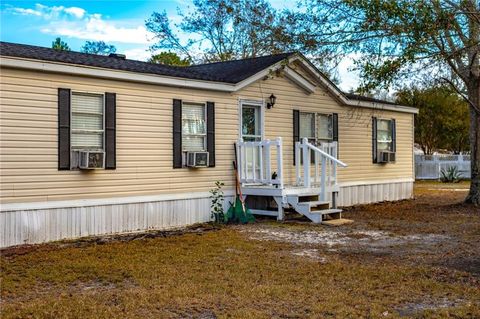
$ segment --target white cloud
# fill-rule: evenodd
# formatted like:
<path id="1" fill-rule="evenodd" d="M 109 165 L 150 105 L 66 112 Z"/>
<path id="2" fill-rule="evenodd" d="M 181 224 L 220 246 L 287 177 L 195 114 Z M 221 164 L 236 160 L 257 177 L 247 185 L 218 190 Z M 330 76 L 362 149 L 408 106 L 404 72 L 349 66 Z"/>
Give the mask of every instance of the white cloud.
<path id="1" fill-rule="evenodd" d="M 76 17 L 76 18 L 80 19 L 84 16 L 86 12 L 83 8 L 75 7 L 68 7 L 70 8 L 65 8 L 64 11 Z"/>
<path id="2" fill-rule="evenodd" d="M 123 52 L 121 53 L 125 54 L 127 59 L 130 59 L 142 61 L 147 61 L 151 56 L 152 55 L 150 51 L 149 52 L 147 47 L 143 47 L 145 48 L 137 48 L 126 50 Z"/>
<path id="3" fill-rule="evenodd" d="M 118 26 L 114 23 L 103 19 L 100 14 L 94 14 L 88 16 L 80 22 L 74 21 L 64 21 L 61 23 L 53 23 L 46 27 L 41 29 L 42 32 L 50 34 L 75 38 L 89 40 L 126 43 L 143 44 L 149 44 L 148 39 L 152 37 L 143 25 L 128 27 Z"/>
<path id="4" fill-rule="evenodd" d="M 173 1 L 176 2 L 179 6 L 184 7 L 190 6 L 194 3 L 193 2 L 192 0 L 177 0 Z"/>
<path id="5" fill-rule="evenodd" d="M 337 68 L 340 79 L 340 83 L 339 87 L 344 91 L 347 92 L 351 89 L 356 89 L 360 83 L 360 79 L 357 72 L 353 71 L 352 69 L 354 66 L 354 60 L 360 56 L 359 54 L 349 54 L 341 60 Z"/>
<path id="6" fill-rule="evenodd" d="M 38 16 L 46 20 L 47 24 L 40 27 L 40 31 L 43 33 L 80 39 L 100 41 L 139 44 L 150 44 L 149 39 L 153 39 L 153 34 L 149 33 L 143 24 L 143 21 L 132 25 L 132 21 L 117 21 L 105 20 L 100 13 L 89 13 L 84 9 L 79 7 L 47 6 L 40 4 L 36 4 L 35 9 L 29 8 L 11 8 L 10 11 L 17 14 Z"/>
<path id="7" fill-rule="evenodd" d="M 45 19 L 57 19 L 72 16 L 78 19 L 80 19 L 84 16 L 86 12 L 84 9 L 77 7 L 52 6 L 51 7 L 40 4 L 36 4 L 34 9 L 30 8 L 12 7 L 8 8 L 7 11 L 11 11 L 15 14 L 28 15 L 41 17 Z"/>
<path id="8" fill-rule="evenodd" d="M 10 10 L 17 14 L 26 15 L 42 16 L 42 12 L 33 9 L 17 8 L 11 8 Z"/>

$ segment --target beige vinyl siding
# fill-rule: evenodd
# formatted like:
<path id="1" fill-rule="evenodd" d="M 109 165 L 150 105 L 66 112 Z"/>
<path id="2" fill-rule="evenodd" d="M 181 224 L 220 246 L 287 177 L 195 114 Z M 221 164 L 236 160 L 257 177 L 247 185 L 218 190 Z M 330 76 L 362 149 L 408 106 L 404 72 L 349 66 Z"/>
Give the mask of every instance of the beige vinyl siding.
<path id="1" fill-rule="evenodd" d="M 185 192 L 205 192 L 212 188 L 216 180 L 226 181 L 226 188 L 233 186 L 232 162 L 233 158 L 233 144 L 239 135 L 239 120 L 238 99 L 265 100 L 272 92 L 278 97 L 274 109 L 265 110 L 266 137 L 272 139 L 282 135 L 284 146 L 284 168 L 288 183 L 294 179 L 293 153 L 293 128 L 292 109 L 314 112 L 339 112 L 339 138 L 340 158 L 350 165 L 347 169 L 339 171 L 341 181 L 387 180 L 401 178 L 413 178 L 412 137 L 413 115 L 404 113 L 384 112 L 341 106 L 319 87 L 313 95 L 307 95 L 293 83 L 283 78 L 276 78 L 257 82 L 234 94 L 213 91 L 157 86 L 153 85 L 11 69 L 2 69 L 0 98 L 1 112 L 0 124 L 1 144 L 0 170 L 2 203 L 44 201 L 166 194 Z M 117 169 L 88 171 L 57 171 L 57 91 L 58 87 L 69 88 L 73 91 L 94 93 L 115 92 L 117 97 Z M 201 169 L 172 169 L 172 102 L 173 98 L 191 102 L 215 101 L 216 149 L 216 167 Z M 371 153 L 371 115 L 397 119 L 397 163 L 385 165 L 372 164 Z"/>
<path id="2" fill-rule="evenodd" d="M 405 113 L 341 106 L 324 90 L 318 87 L 315 93 L 308 95 L 300 88 L 284 78 L 277 78 L 273 80 L 256 82 L 238 94 L 239 98 L 254 99 L 258 92 L 263 92 L 264 97 L 268 97 L 272 92 L 277 96 L 277 102 L 274 108 L 265 111 L 265 137 L 272 139 L 278 136 L 282 136 L 284 149 L 284 173 L 290 183 L 294 181 L 295 168 L 293 164 L 293 108 L 305 112 L 338 113 L 339 139 L 339 158 L 350 166 L 338 170 L 340 182 L 346 182 L 384 180 L 390 180 L 404 178 L 413 178 L 413 115 Z M 397 158 L 396 163 L 384 164 L 372 164 L 372 115 L 381 118 L 396 118 Z"/>

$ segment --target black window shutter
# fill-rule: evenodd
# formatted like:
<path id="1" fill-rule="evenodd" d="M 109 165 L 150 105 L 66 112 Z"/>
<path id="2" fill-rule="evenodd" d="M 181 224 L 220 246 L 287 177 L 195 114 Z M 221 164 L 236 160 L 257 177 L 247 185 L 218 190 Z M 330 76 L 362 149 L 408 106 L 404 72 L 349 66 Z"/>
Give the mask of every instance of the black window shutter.
<path id="1" fill-rule="evenodd" d="M 338 138 L 338 113 L 333 113 L 332 116 L 333 135 L 333 137 L 332 135 L 333 141 L 337 142 L 337 152 L 336 156 L 338 159 L 339 155 L 339 151 Z"/>
<path id="2" fill-rule="evenodd" d="M 377 163 L 377 119 L 376 117 L 372 117 L 372 155 L 373 163 Z"/>
<path id="3" fill-rule="evenodd" d="M 182 168 L 182 101 L 178 99 L 174 99 L 173 102 L 173 168 Z"/>
<path id="4" fill-rule="evenodd" d="M 215 106 L 214 102 L 207 102 L 207 150 L 209 153 L 209 167 L 215 167 Z"/>
<path id="5" fill-rule="evenodd" d="M 105 95 L 105 169 L 116 169 L 116 94 L 106 92 Z"/>
<path id="6" fill-rule="evenodd" d="M 396 123 L 395 119 L 392 119 L 391 123 L 392 127 L 392 151 L 395 152 L 396 152 Z"/>
<path id="7" fill-rule="evenodd" d="M 333 113 L 332 116 L 333 135 L 333 141 L 337 141 L 338 143 L 338 113 Z"/>
<path id="8" fill-rule="evenodd" d="M 300 141 L 300 119 L 299 110 L 293 110 L 293 165 L 295 165 L 296 158 L 295 151 L 295 146 L 296 142 Z"/>
<path id="9" fill-rule="evenodd" d="M 71 154 L 70 147 L 70 115 L 71 93 L 70 89 L 63 88 L 59 88 L 58 91 L 58 170 L 70 170 L 70 158 Z"/>

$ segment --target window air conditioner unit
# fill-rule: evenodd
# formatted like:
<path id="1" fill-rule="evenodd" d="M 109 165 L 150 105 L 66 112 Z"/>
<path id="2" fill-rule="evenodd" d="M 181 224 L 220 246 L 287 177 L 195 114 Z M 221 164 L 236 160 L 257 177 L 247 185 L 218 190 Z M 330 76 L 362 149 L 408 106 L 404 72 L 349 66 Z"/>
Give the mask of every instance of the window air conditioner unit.
<path id="1" fill-rule="evenodd" d="M 186 155 L 186 166 L 188 167 L 192 167 L 196 168 L 201 167 L 208 167 L 209 157 L 209 152 L 187 152 Z"/>
<path id="2" fill-rule="evenodd" d="M 98 151 L 80 151 L 79 154 L 79 159 L 78 161 L 80 170 L 81 169 L 89 170 L 92 169 L 104 169 L 105 154 L 104 152 Z"/>
<path id="3" fill-rule="evenodd" d="M 396 158 L 395 157 L 395 152 L 387 151 L 379 151 L 378 156 L 378 162 L 380 163 L 384 163 L 395 162 Z"/>

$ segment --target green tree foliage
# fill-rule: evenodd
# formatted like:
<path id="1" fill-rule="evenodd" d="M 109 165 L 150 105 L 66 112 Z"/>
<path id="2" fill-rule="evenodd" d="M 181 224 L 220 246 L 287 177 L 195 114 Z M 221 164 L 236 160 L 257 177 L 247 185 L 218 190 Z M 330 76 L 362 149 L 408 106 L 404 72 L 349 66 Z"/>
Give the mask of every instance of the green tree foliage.
<path id="1" fill-rule="evenodd" d="M 162 52 L 158 54 L 152 56 L 148 61 L 148 62 L 153 63 L 176 66 L 188 66 L 191 64 L 189 59 L 183 59 L 176 54 L 175 52 L 169 52 L 171 51 L 167 52 Z"/>
<path id="2" fill-rule="evenodd" d="M 193 0 L 193 9 L 186 13 L 181 11 L 182 22 L 174 26 L 191 38 L 185 42 L 181 41 L 178 34 L 173 29 L 166 12 L 154 12 L 146 22 L 146 28 L 156 36 L 157 43 L 152 46 L 152 50 L 163 49 L 172 50 L 176 53 L 193 61 L 211 62 L 253 57 L 284 51 L 282 34 L 277 11 L 273 9 L 267 0 Z M 200 57 L 195 56 L 192 52 L 202 52 Z"/>
<path id="3" fill-rule="evenodd" d="M 361 89 L 365 91 L 378 87 L 388 87 L 397 81 L 427 73 L 451 85 L 469 104 L 470 124 L 469 134 L 472 164 L 471 170 L 472 182 L 466 202 L 480 206 L 480 3 L 476 0 L 304 0 L 304 10 L 290 12 L 287 16 L 288 21 L 286 25 L 293 41 L 298 41 L 320 54 L 333 54 L 342 55 L 355 53 L 358 57 L 356 63 L 363 81 Z"/>
<path id="4" fill-rule="evenodd" d="M 62 41 L 60 37 L 57 37 L 52 43 L 52 48 L 59 51 L 69 51 L 71 50 L 67 43 L 63 41 Z"/>
<path id="5" fill-rule="evenodd" d="M 108 55 L 116 52 L 116 47 L 113 45 L 109 45 L 107 44 L 103 41 L 86 41 L 84 45 L 81 48 L 81 52 L 85 53 L 101 55 Z"/>
<path id="6" fill-rule="evenodd" d="M 419 108 L 420 112 L 415 119 L 415 142 L 420 145 L 425 154 L 431 154 L 435 151 L 443 149 L 453 152 L 457 154 L 463 152 L 468 151 L 469 147 L 468 135 L 469 131 L 468 110 L 468 104 L 455 92 L 450 87 L 444 86 L 436 86 L 427 88 L 407 88 L 400 90 L 397 94 L 397 98 L 396 102 L 403 105 L 408 105 Z"/>

